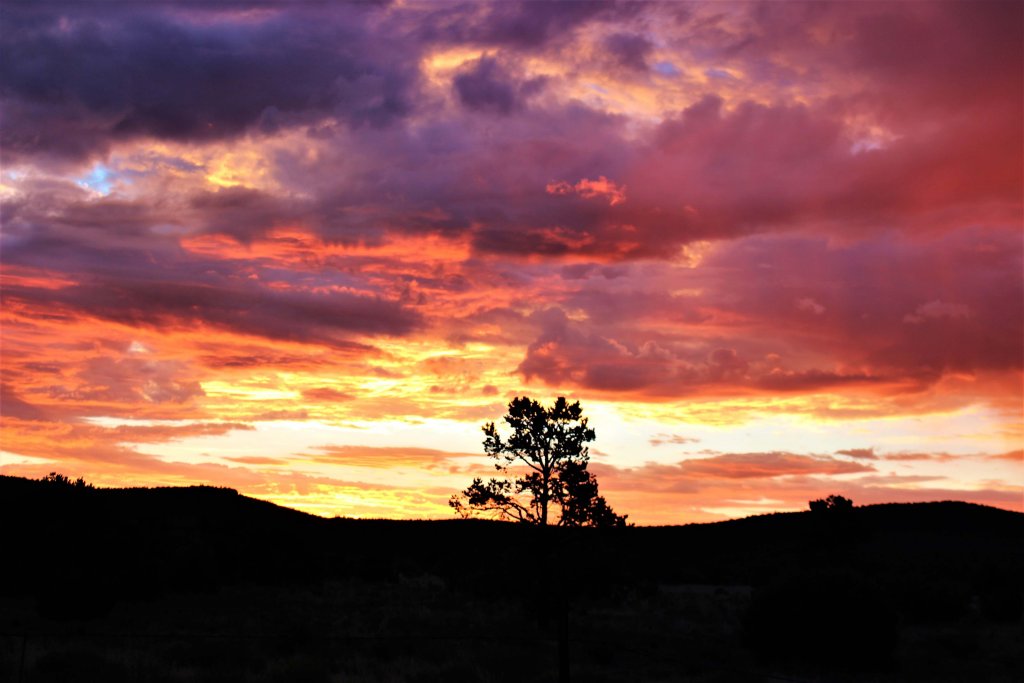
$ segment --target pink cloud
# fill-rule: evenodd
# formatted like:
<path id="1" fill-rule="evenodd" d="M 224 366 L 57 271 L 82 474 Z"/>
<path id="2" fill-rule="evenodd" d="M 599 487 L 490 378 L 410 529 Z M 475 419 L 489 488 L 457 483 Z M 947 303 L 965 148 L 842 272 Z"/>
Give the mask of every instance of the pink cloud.
<path id="1" fill-rule="evenodd" d="M 3 359 L 0 371 L 6 447 L 19 454 L 87 465 L 108 475 L 172 482 L 206 475 L 260 489 L 316 490 L 316 477 L 270 480 L 277 459 L 257 453 L 242 456 L 252 468 L 171 468 L 131 445 L 222 434 L 251 420 L 371 418 L 483 419 L 520 380 L 610 400 L 664 401 L 742 397 L 835 419 L 957 411 L 967 406 L 996 411 L 1019 426 L 1021 387 L 1024 100 L 1024 42 L 1018 5 L 1008 2 L 787 4 L 557 3 L 322 5 L 244 16 L 212 4 L 170 12 L 166 6 L 21 3 L 0 36 L 4 53 L 34 56 L 4 64 L 2 145 L 12 166 L 4 178 Z M 646 495 L 668 481 L 692 508 L 699 490 L 717 501 L 769 499 L 789 506 L 824 492 L 844 468 L 891 460 L 909 468 L 953 456 L 886 452 L 881 445 L 817 458 L 790 453 L 720 454 L 681 465 L 608 472 L 622 495 Z M 432 467 L 447 462 L 445 452 L 324 451 L 325 460 Z M 850 485 L 858 497 L 956 495 L 922 481 L 878 479 Z M 211 421 L 204 427 L 98 429 L 86 417 Z M 1005 502 L 1006 491 L 989 484 L 972 499 Z"/>
<path id="2" fill-rule="evenodd" d="M 912 324 L 920 324 L 929 319 L 941 318 L 958 319 L 968 318 L 972 315 L 969 307 L 963 304 L 949 303 L 938 300 L 934 300 L 922 305 L 918 306 L 914 313 L 905 315 L 902 321 Z"/>

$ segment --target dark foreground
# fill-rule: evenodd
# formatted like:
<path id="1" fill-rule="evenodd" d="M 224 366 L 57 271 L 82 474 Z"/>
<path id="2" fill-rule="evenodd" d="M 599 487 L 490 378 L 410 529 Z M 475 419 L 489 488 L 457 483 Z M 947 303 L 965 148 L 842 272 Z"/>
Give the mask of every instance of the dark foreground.
<path id="1" fill-rule="evenodd" d="M 214 488 L 92 490 L 0 476 L 3 546 L 0 552 L 0 681 L 188 682 L 559 681 L 567 672 L 573 681 L 1024 681 L 1024 638 L 1020 576 L 1024 576 L 1024 515 L 963 503 L 869 506 L 842 513 L 785 513 L 711 525 L 595 530 L 535 529 L 489 522 L 406 522 L 321 519 Z"/>

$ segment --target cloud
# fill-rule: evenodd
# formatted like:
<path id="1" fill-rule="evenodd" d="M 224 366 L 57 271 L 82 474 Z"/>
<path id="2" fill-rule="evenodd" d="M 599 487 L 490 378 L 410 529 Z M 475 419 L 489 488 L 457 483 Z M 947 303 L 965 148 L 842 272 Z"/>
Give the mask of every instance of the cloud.
<path id="1" fill-rule="evenodd" d="M 284 496 L 359 487 L 254 472 L 279 467 L 271 453 L 250 454 L 252 469 L 222 466 L 173 471 L 115 438 L 159 439 L 164 432 L 89 432 L 83 418 L 129 416 L 241 425 L 253 420 L 493 419 L 496 399 L 528 386 L 614 401 L 678 402 L 712 424 L 796 413 L 833 421 L 936 413 L 999 414 L 1009 435 L 1019 428 L 1022 315 L 1022 36 L 1013 3 L 777 3 L 744 5 L 629 3 L 301 3 L 291 8 L 239 3 L 14 3 L 4 14 L 0 141 L 7 155 L 0 190 L 3 214 L 3 403 L 5 448 L 39 457 L 98 463 L 137 481 L 211 475 Z M 800 502 L 832 492 L 828 469 L 870 464 L 925 474 L 949 454 L 900 452 L 884 439 L 872 449 L 847 449 L 824 459 L 788 453 L 714 455 L 690 466 L 617 473 L 621 496 L 643 496 L 672 481 L 679 499 L 661 498 L 658 519 L 686 504 L 705 516 Z M 929 482 L 903 480 L 861 482 L 857 495 L 881 498 L 887 485 L 914 499 Z M 435 509 L 408 491 L 397 504 L 403 512 Z M 999 485 L 977 484 L 976 500 L 1003 501 Z M 391 492 L 368 488 L 379 513 Z M 718 502 L 703 508 L 692 489 Z"/>
<path id="2" fill-rule="evenodd" d="M 1004 460 L 1018 464 L 1024 464 L 1024 450 L 1014 450 L 1012 451 L 1008 451 L 1004 453 L 996 454 L 989 457 L 999 460 Z"/>
<path id="3" fill-rule="evenodd" d="M 790 482 L 814 475 L 853 475 L 874 472 L 875 468 L 868 465 L 817 455 L 805 455 L 783 452 L 766 452 L 762 453 L 726 453 L 704 458 L 687 459 L 672 465 L 648 463 L 640 467 L 617 467 L 604 462 L 591 464 L 602 484 L 602 489 L 607 488 L 611 491 L 647 491 L 686 495 L 697 494 L 702 491 L 714 491 L 735 486 L 740 487 L 768 490 L 776 487 L 787 488 Z"/>
<path id="4" fill-rule="evenodd" d="M 53 386 L 50 393 L 56 397 L 82 401 L 98 401 L 118 403 L 182 403 L 203 395 L 203 390 L 198 382 L 180 377 L 186 369 L 183 364 L 173 361 L 163 361 L 129 357 L 117 359 L 106 356 L 90 358 L 77 373 L 73 387 Z"/>
<path id="5" fill-rule="evenodd" d="M 420 447 L 383 447 L 352 445 L 325 445 L 316 447 L 314 452 L 306 455 L 313 461 L 317 462 L 356 467 L 382 468 L 387 469 L 400 467 L 430 469 L 450 466 L 460 459 L 467 458 L 480 459 L 479 454 L 460 453 Z"/>
<path id="6" fill-rule="evenodd" d="M 4 432 L 6 445 L 14 452 L 54 462 L 73 463 L 74 467 L 145 477 L 147 473 L 158 472 L 167 464 L 158 457 L 143 453 L 135 448 L 138 444 L 152 444 L 172 442 L 195 436 L 221 436 L 237 430 L 251 430 L 247 424 L 199 421 L 183 423 L 122 424 L 111 427 L 84 421 L 41 421 L 23 422 L 13 417 Z"/>
<path id="7" fill-rule="evenodd" d="M 652 397 L 683 396 L 701 392 L 712 393 L 745 393 L 750 391 L 787 392 L 805 392 L 843 386 L 885 384 L 887 378 L 862 372 L 841 372 L 816 369 L 786 369 L 769 359 L 749 359 L 736 349 L 717 345 L 714 341 L 682 337 L 653 341 L 609 336 L 617 330 L 589 331 L 590 326 L 569 319 L 562 310 L 551 308 L 536 317 L 541 323 L 541 333 L 530 346 L 517 369 L 528 380 L 536 378 L 550 385 L 571 385 L 606 392 L 635 392 Z"/>
<path id="8" fill-rule="evenodd" d="M 573 186 L 565 181 L 549 182 L 545 188 L 548 194 L 561 196 L 574 193 L 586 199 L 600 198 L 607 199 L 609 205 L 614 206 L 626 201 L 625 187 L 621 187 L 601 175 L 597 180 L 582 179 Z"/>
<path id="9" fill-rule="evenodd" d="M 834 391 L 849 395 L 904 396 L 904 407 L 927 390 L 970 375 L 977 390 L 994 374 L 1021 368 L 1017 338 L 1024 335 L 1024 321 L 1015 303 L 1024 293 L 1019 277 L 1022 258 L 1020 239 L 1013 230 L 957 231 L 923 243 L 886 236 L 844 245 L 807 237 L 751 237 L 713 246 L 702 255 L 699 268 L 682 268 L 650 263 L 625 269 L 623 278 L 573 277 L 558 305 L 533 315 L 534 333 L 519 368 L 526 378 L 537 378 L 552 386 L 574 386 L 607 391 L 631 391 L 638 396 L 747 395 L 751 392 L 794 395 Z M 905 311 L 925 299 L 942 297 L 953 292 L 973 312 L 969 318 L 929 318 L 931 327 L 902 324 Z M 803 288 L 825 310 L 810 316 L 792 305 L 792 288 Z M 976 394 L 956 380 L 962 406 L 976 400 Z M 959 265 L 952 272 L 942 264 L 952 261 Z M 1020 392 L 1007 386 L 1007 398 Z"/>
<path id="10" fill-rule="evenodd" d="M 649 443 L 653 446 L 659 446 L 667 444 L 676 445 L 683 445 L 695 443 L 699 443 L 701 439 L 683 436 L 678 434 L 660 433 L 649 439 Z"/>
<path id="11" fill-rule="evenodd" d="M 20 420 L 45 420 L 49 419 L 47 411 L 22 399 L 11 387 L 4 383 L 0 383 L 0 413 L 8 418 L 16 418 Z"/>
<path id="12" fill-rule="evenodd" d="M 900 451 L 902 452 L 888 453 L 883 456 L 886 461 L 902 462 L 925 461 L 933 461 L 946 462 L 955 460 L 958 457 L 947 453 L 920 452 Z"/>
<path id="13" fill-rule="evenodd" d="M 629 13 L 615 3 L 602 0 L 586 0 L 572 3 L 520 3 L 456 4 L 436 9 L 423 18 L 419 31 L 421 36 L 429 41 L 506 46 L 513 49 L 528 51 L 542 49 L 553 41 L 564 41 L 571 32 L 589 22 L 613 20 Z"/>
<path id="14" fill-rule="evenodd" d="M 679 463 L 678 468 L 686 475 L 739 479 L 815 474 L 838 475 L 873 471 L 874 467 L 835 459 L 825 456 L 804 456 L 780 452 L 748 453 L 726 454 L 708 458 L 687 460 Z"/>
<path id="15" fill-rule="evenodd" d="M 158 327 L 177 326 L 197 327 L 204 324 L 229 329 L 239 333 L 286 341 L 298 341 L 344 347 L 348 344 L 345 333 L 360 333 L 401 335 L 415 327 L 418 316 L 392 302 L 377 298 L 340 293 L 325 294 L 273 291 L 250 285 L 221 287 L 180 283 L 130 282 L 98 279 L 58 291 L 41 292 L 30 289 L 19 289 L 8 292 L 9 299 L 28 302 L 44 299 L 52 306 L 122 324 Z"/>
<path id="16" fill-rule="evenodd" d="M 230 458 L 232 462 L 237 462 L 242 464 L 259 466 L 268 465 L 287 465 L 289 461 L 287 459 L 256 456 L 242 456 Z"/>
<path id="17" fill-rule="evenodd" d="M 543 86 L 544 80 L 540 78 L 522 81 L 514 78 L 493 57 L 482 57 L 463 69 L 453 79 L 453 85 L 462 105 L 471 110 L 506 115 L 523 106 L 525 99 L 539 91 Z"/>
<path id="18" fill-rule="evenodd" d="M 356 397 L 351 394 L 329 387 L 317 387 L 315 388 L 303 390 L 302 395 L 307 400 L 328 402 L 349 401 L 354 400 Z"/>
<path id="19" fill-rule="evenodd" d="M 855 448 L 853 449 L 839 450 L 835 452 L 839 455 L 843 455 L 857 459 L 877 460 L 878 456 L 875 452 L 875 448 Z"/>
<path id="20" fill-rule="evenodd" d="M 648 59 L 654 47 L 650 39 L 641 34 L 621 33 L 614 33 L 604 39 L 603 46 L 616 64 L 624 68 L 639 71 L 645 71 L 648 67 Z"/>
<path id="21" fill-rule="evenodd" d="M 825 312 L 826 308 L 810 297 L 805 297 L 797 300 L 796 305 L 799 310 L 809 312 L 816 315 L 820 315 Z"/>
<path id="22" fill-rule="evenodd" d="M 184 424 L 146 424 L 142 425 L 124 424 L 109 428 L 111 438 L 128 443 L 159 443 L 180 440 L 187 437 L 206 436 L 220 436 L 235 431 L 251 431 L 255 429 L 251 424 L 234 422 L 193 422 Z"/>
<path id="23" fill-rule="evenodd" d="M 76 206 L 57 203 L 49 209 L 49 223 L 36 224 L 34 212 L 24 209 L 12 219 L 15 235 L 20 228 L 25 233 L 6 243 L 5 262 L 44 272 L 63 272 L 74 278 L 58 287 L 31 282 L 13 283 L 4 289 L 5 300 L 27 306 L 40 306 L 69 315 L 83 315 L 123 324 L 158 327 L 209 326 L 270 339 L 302 341 L 344 347 L 353 343 L 349 337 L 361 334 L 404 335 L 420 325 L 420 315 L 393 298 L 351 286 L 354 279 L 338 274 L 337 285 L 281 270 L 262 273 L 249 262 L 242 244 L 230 259 L 210 258 L 184 251 L 168 237 L 147 234 L 146 227 L 153 225 L 140 207 L 139 225 L 120 235 L 97 235 L 86 229 L 68 230 L 61 219 L 78 219 Z M 125 225 L 116 215 L 96 217 L 100 226 L 110 221 Z M 94 211 L 105 208 L 106 202 L 90 207 Z"/>
<path id="24" fill-rule="evenodd" d="M 412 108 L 416 58 L 409 41 L 389 42 L 385 49 L 368 28 L 380 10 L 367 5 L 283 12 L 271 10 L 252 13 L 241 22 L 231 8 L 190 4 L 136 8 L 114 5 L 51 8 L 23 5 L 12 7 L 3 41 L 7 59 L 0 73 L 6 85 L 3 145 L 8 153 L 77 156 L 108 149 L 112 142 L 141 136 L 173 140 L 216 140 L 335 116 L 354 124 L 384 125 L 408 114 Z M 174 60 L 165 58 L 170 44 L 174 46 Z M 48 134 L 60 126 L 61 135 Z"/>
<path id="25" fill-rule="evenodd" d="M 941 318 L 956 319 L 970 318 L 971 312 L 969 307 L 962 304 L 948 303 L 937 300 L 918 306 L 914 313 L 905 315 L 903 319 L 904 323 L 916 324 L 920 324 L 929 319 Z"/>

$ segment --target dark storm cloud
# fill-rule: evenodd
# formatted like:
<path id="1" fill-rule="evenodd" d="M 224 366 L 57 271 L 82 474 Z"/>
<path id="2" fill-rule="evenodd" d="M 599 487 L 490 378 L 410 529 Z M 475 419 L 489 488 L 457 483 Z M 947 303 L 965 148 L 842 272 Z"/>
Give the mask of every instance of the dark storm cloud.
<path id="1" fill-rule="evenodd" d="M 5 148 L 16 153 L 46 151 L 80 157 L 115 140 L 140 136 L 205 141 L 309 123 L 311 158 L 302 149 L 275 152 L 266 162 L 291 195 L 241 188 L 195 196 L 193 225 L 245 239 L 287 222 L 300 223 L 334 241 L 378 239 L 383 231 L 469 233 L 479 253 L 558 259 L 579 255 L 605 260 L 672 257 L 683 243 L 811 226 L 856 231 L 944 228 L 976 216 L 979 202 L 994 205 L 1002 221 L 1019 214 L 1020 150 L 1020 89 L 1002 65 L 1019 52 L 995 9 L 929 7 L 896 11 L 833 7 L 741 7 L 750 35 L 726 42 L 724 19 L 680 17 L 669 35 L 697 59 L 726 60 L 766 80 L 791 80 L 814 44 L 821 59 L 807 66 L 807 83 L 851 82 L 842 94 L 806 104 L 730 102 L 703 84 L 703 97 L 680 111 L 667 111 L 653 130 L 631 128 L 629 119 L 570 98 L 531 97 L 560 86 L 525 73 L 522 56 L 547 50 L 570 62 L 582 27 L 616 22 L 592 47 L 622 66 L 643 67 L 654 47 L 637 16 L 661 12 L 658 6 L 528 2 L 376 7 L 362 5 L 300 4 L 286 12 L 269 3 L 248 12 L 161 3 L 152 7 L 118 3 L 105 10 L 34 10 L 19 4 L 4 33 Z M 457 112 L 421 95 L 420 59 L 436 48 L 463 45 L 486 48 L 450 74 Z M 946 39 L 958 59 L 949 82 L 912 52 L 880 40 L 904 26 L 925 37 L 928 51 Z M 577 194 L 551 195 L 543 190 L 550 183 L 575 184 L 604 177 L 625 188 L 625 200 L 614 205 Z M 892 129 L 890 138 L 874 140 L 849 129 L 850 118 L 870 115 Z M 919 127 L 910 114 L 931 117 L 923 103 L 934 101 L 961 112 Z M 814 36 L 837 25 L 849 27 L 822 46 Z M 950 32 L 956 20 L 979 29 L 979 37 Z M 921 99 L 891 96 L 908 82 Z M 970 115 L 982 101 L 987 115 Z"/>
<path id="2" fill-rule="evenodd" d="M 62 156 L 77 156 L 106 147 L 110 140 L 144 136 L 175 140 L 212 140 L 231 137 L 252 129 L 272 131 L 284 123 L 308 121 L 332 115 L 353 124 L 385 125 L 411 111 L 417 59 L 413 44 L 393 39 L 384 48 L 367 25 L 375 10 L 363 5 L 308 6 L 289 13 L 268 5 L 241 16 L 219 13 L 225 6 L 117 3 L 48 6 L 44 4 L 6 7 L 1 41 L 5 56 L 0 65 L 5 113 L 2 143 L 9 152 L 29 154 L 44 152 Z"/>
<path id="3" fill-rule="evenodd" d="M 654 46 L 648 38 L 642 35 L 627 33 L 615 33 L 605 39 L 603 46 L 615 63 L 622 67 L 642 72 L 648 68 L 648 58 Z"/>
<path id="4" fill-rule="evenodd" d="M 209 233 L 229 235 L 242 242 L 246 242 L 265 233 L 272 228 L 289 222 L 310 220 L 316 211 L 309 203 L 288 198 L 277 197 L 267 192 L 243 187 L 229 187 L 195 193 L 188 199 L 189 207 L 195 211 L 194 225 Z"/>
<path id="5" fill-rule="evenodd" d="M 496 113 L 506 115 L 521 107 L 525 99 L 543 88 L 544 79 L 517 80 L 503 69 L 496 59 L 483 56 L 455 77 L 453 83 L 456 92 L 462 104 L 468 109 Z"/>
<path id="6" fill-rule="evenodd" d="M 341 134 L 336 146 L 325 146 L 314 163 L 297 154 L 279 161 L 287 189 L 314 194 L 307 222 L 329 239 L 343 241 L 356 236 L 371 240 L 388 230 L 412 233 L 470 234 L 479 251 L 529 256 L 536 249 L 556 255 L 571 251 L 578 235 L 591 234 L 589 251 L 618 253 L 620 246 L 614 235 L 619 229 L 618 215 L 608 215 L 609 202 L 577 196 L 557 198 L 544 190 L 553 181 L 568 179 L 574 182 L 603 175 L 613 179 L 633 153 L 624 137 L 625 118 L 590 109 L 577 103 L 559 107 L 530 106 L 524 116 L 518 101 L 480 95 L 481 112 L 461 106 L 446 119 L 429 118 L 413 127 L 361 131 L 358 135 Z M 524 78 L 504 66 L 518 98 L 523 95 Z M 513 109 L 495 125 L 495 116 L 507 104 Z M 594 238 L 609 237 L 605 244 Z"/>
<path id="7" fill-rule="evenodd" d="M 69 320 L 81 316 L 145 327 L 196 328 L 204 325 L 260 337 L 351 348 L 350 335 L 405 335 L 420 326 L 421 316 L 385 293 L 368 286 L 357 274 L 338 273 L 332 278 L 322 275 L 311 280 L 309 275 L 249 262 L 242 246 L 238 257 L 211 258 L 182 249 L 175 238 L 157 234 L 151 229 L 161 221 L 160 214 L 137 215 L 144 210 L 114 201 L 82 202 L 70 193 L 50 193 L 17 207 L 4 240 L 4 260 L 6 267 L 22 267 L 39 274 L 61 273 L 62 281 L 48 285 L 13 283 L 3 288 L 4 305 L 25 305 Z M 134 217 L 124 225 L 119 224 L 118 215 Z M 99 229 L 106 224 L 113 227 L 107 231 Z M 98 227 L 91 227 L 85 213 Z"/>
<path id="8" fill-rule="evenodd" d="M 350 343 L 345 337 L 352 334 L 404 335 L 419 325 L 419 315 L 383 298 L 342 293 L 313 293 L 305 291 L 278 291 L 255 285 L 225 285 L 100 278 L 94 276 L 74 285 L 58 289 L 11 286 L 5 288 L 4 297 L 7 304 L 18 302 L 47 306 L 52 314 L 81 315 L 129 325 L 157 328 L 195 328 L 205 325 L 263 338 L 349 347 Z"/>

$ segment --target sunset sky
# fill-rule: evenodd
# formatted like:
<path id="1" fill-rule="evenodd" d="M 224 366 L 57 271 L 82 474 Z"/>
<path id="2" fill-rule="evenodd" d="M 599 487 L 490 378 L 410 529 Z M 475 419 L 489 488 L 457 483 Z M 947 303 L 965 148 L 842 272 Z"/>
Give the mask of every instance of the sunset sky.
<path id="1" fill-rule="evenodd" d="M 403 2 L 4 2 L 0 11 L 2 354 L 0 474 L 37 477 L 54 470 L 104 486 L 216 485 L 324 516 L 449 518 L 448 497 L 491 469 L 481 447 L 483 422 L 500 419 L 511 397 L 579 399 L 597 434 L 590 464 L 610 505 L 638 524 L 685 523 L 804 508 L 809 499 L 840 492 L 858 503 L 959 499 L 1023 511 L 1024 208 L 1024 5 L 1019 2 L 507 3 Z"/>

